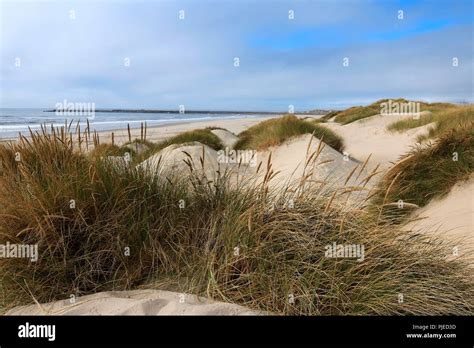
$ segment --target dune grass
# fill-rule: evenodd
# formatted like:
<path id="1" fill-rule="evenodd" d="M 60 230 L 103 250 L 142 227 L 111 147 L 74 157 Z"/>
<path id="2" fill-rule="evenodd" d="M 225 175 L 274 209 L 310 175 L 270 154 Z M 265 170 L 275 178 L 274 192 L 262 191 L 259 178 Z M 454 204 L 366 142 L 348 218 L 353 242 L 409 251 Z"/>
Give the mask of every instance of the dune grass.
<path id="1" fill-rule="evenodd" d="M 327 122 L 332 118 L 336 116 L 343 111 L 339 110 L 333 110 L 335 111 L 331 111 L 325 115 L 313 121 L 316 122 L 323 123 Z"/>
<path id="2" fill-rule="evenodd" d="M 134 139 L 134 140 L 126 142 L 122 147 L 125 147 L 133 150 L 136 152 L 138 152 L 142 147 L 145 148 L 151 148 L 155 146 L 156 144 L 150 141 L 146 140 L 138 139 Z"/>
<path id="3" fill-rule="evenodd" d="M 474 122 L 474 105 L 465 105 L 459 106 L 448 104 L 431 104 L 429 108 L 431 113 L 422 115 L 417 119 L 410 118 L 397 121 L 391 124 L 387 128 L 387 130 L 401 132 L 405 130 L 419 127 L 430 123 L 434 123 L 433 127 L 430 128 L 427 134 L 423 135 L 418 138 L 419 141 L 437 137 L 449 130 L 458 128 L 470 123 Z"/>
<path id="4" fill-rule="evenodd" d="M 154 148 L 155 151 L 158 151 L 167 147 L 174 144 L 184 144 L 194 142 L 199 142 L 212 148 L 215 150 L 223 149 L 223 145 L 220 140 L 216 135 L 211 132 L 211 129 L 194 129 L 196 130 L 187 131 L 179 134 L 156 144 Z"/>
<path id="5" fill-rule="evenodd" d="M 216 126 L 209 126 L 205 128 L 205 129 L 213 131 L 211 130 L 220 130 L 229 131 L 225 128 Z"/>
<path id="6" fill-rule="evenodd" d="M 96 159 L 98 159 L 111 156 L 112 157 L 117 156 L 123 156 L 127 153 L 131 154 L 129 155 L 136 154 L 134 150 L 125 146 L 120 146 L 109 144 L 99 144 L 92 149 L 90 153 L 90 156 Z"/>
<path id="7" fill-rule="evenodd" d="M 287 115 L 279 118 L 267 120 L 260 123 L 250 128 L 239 134 L 239 140 L 234 147 L 237 149 L 243 149 L 264 150 L 272 146 L 276 146 L 293 137 L 305 134 L 312 134 L 319 139 L 322 139 L 325 143 L 338 151 L 342 151 L 344 147 L 342 138 L 329 129 L 322 126 L 314 122 L 302 120 L 293 115 Z"/>
<path id="8" fill-rule="evenodd" d="M 51 134 L 40 134 L 0 148 L 2 167 L 0 182 L 0 243 L 38 244 L 39 258 L 37 262 L 14 258 L 0 258 L 0 307 L 2 311 L 17 305 L 70 298 L 100 291 L 142 288 L 156 288 L 196 294 L 277 314 L 301 315 L 442 314 L 473 314 L 474 286 L 472 272 L 463 256 L 445 259 L 453 250 L 449 243 L 418 234 L 404 232 L 389 220 L 377 221 L 365 209 L 341 207 L 331 192 L 325 192 L 311 182 L 273 192 L 268 183 L 275 174 L 268 162 L 264 181 L 260 184 L 251 180 L 244 184 L 230 185 L 225 172 L 211 183 L 196 177 L 184 180 L 182 175 L 164 178 L 133 167 L 116 167 L 108 161 L 97 161 L 73 144 L 65 131 Z M 353 258 L 333 258 L 325 256 L 326 246 L 333 244 L 361 244 L 365 250 L 364 260 L 359 262 Z M 399 302 L 400 293 L 405 300 Z"/>
<path id="9" fill-rule="evenodd" d="M 377 104 L 372 104 L 368 106 L 355 106 L 338 113 L 334 120 L 342 124 L 346 124 L 368 117 L 376 115 L 380 113 L 380 106 Z"/>
<path id="10" fill-rule="evenodd" d="M 344 125 L 355 121 L 380 114 L 382 110 L 382 104 L 390 101 L 393 103 L 408 103 L 409 101 L 403 98 L 399 98 L 397 99 L 382 99 L 375 102 L 369 105 L 365 106 L 355 106 L 342 111 L 337 112 L 337 111 L 330 115 L 325 116 L 325 120 L 329 118 L 329 116 L 334 117 L 335 115 L 335 121 Z M 432 103 L 416 102 L 420 104 L 420 112 L 425 111 L 433 111 L 431 112 L 442 111 L 448 109 L 454 106 L 453 104 L 445 103 Z"/>
<path id="11" fill-rule="evenodd" d="M 474 123 L 462 125 L 445 132 L 433 142 L 423 145 L 419 144 L 410 152 L 403 157 L 385 176 L 379 185 L 380 193 L 375 202 L 378 206 L 383 206 L 386 213 L 404 215 L 412 210 L 411 204 L 421 207 L 426 205 L 433 197 L 441 197 L 447 194 L 455 184 L 469 178 L 474 171 Z M 401 210 L 396 203 L 401 199 L 406 205 Z"/>
<path id="12" fill-rule="evenodd" d="M 381 104 L 389 101 L 389 99 L 381 99 L 369 105 L 365 106 L 355 106 L 339 112 L 335 115 L 335 121 L 342 124 L 346 124 L 365 118 L 376 115 L 381 113 Z M 390 99 L 395 103 L 404 103 L 408 102 L 407 100 L 402 98 L 396 99 Z"/>

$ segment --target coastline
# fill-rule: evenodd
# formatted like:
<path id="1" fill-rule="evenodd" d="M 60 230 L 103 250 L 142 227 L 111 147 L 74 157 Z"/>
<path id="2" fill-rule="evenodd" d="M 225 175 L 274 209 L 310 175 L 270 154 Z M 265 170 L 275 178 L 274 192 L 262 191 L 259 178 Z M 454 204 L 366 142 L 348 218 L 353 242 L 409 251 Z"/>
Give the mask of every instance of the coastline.
<path id="1" fill-rule="evenodd" d="M 208 127 L 222 127 L 236 134 L 256 124 L 268 119 L 278 117 L 281 115 L 271 115 L 273 116 L 253 117 L 246 117 L 231 119 L 201 120 L 180 122 L 147 127 L 146 140 L 153 142 L 158 142 L 170 137 L 174 136 L 180 133 L 196 129 L 200 129 Z M 128 132 L 126 127 L 110 130 L 97 132 L 102 142 L 111 143 L 112 133 L 114 134 L 114 143 L 120 146 L 127 142 L 128 142 Z M 141 132 L 140 126 L 135 128 L 130 128 L 132 139 L 140 138 Z"/>
<path id="2" fill-rule="evenodd" d="M 146 139 L 153 142 L 158 142 L 183 132 L 201 128 L 212 127 L 219 127 L 224 128 L 235 134 L 237 134 L 258 123 L 273 118 L 277 118 L 281 116 L 280 114 L 274 114 L 272 115 L 264 115 L 252 117 L 245 117 L 228 119 L 224 118 L 186 121 L 177 121 L 176 123 L 148 126 Z M 112 134 L 114 134 L 114 142 L 118 145 L 122 145 L 128 141 L 128 133 L 126 125 L 122 127 L 118 126 L 109 130 L 101 130 L 97 132 L 102 142 L 111 142 Z M 140 126 L 130 127 L 131 131 L 132 139 L 140 138 L 141 132 Z M 0 144 L 18 140 L 18 134 L 15 138 L 9 137 L 3 137 L 0 133 Z M 320 115 L 295 114 L 299 117 L 319 117 Z M 21 133 L 28 138 L 30 133 Z"/>

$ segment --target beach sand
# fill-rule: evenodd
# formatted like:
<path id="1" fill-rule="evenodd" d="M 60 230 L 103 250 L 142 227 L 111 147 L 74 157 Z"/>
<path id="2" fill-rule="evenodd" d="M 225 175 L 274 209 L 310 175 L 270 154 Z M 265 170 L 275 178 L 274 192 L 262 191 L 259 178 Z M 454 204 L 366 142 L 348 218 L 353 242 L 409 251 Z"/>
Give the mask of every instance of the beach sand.
<path id="1" fill-rule="evenodd" d="M 381 167 L 386 169 L 396 162 L 400 157 L 411 149 L 416 142 L 416 138 L 421 134 L 425 134 L 432 124 L 430 124 L 417 128 L 411 129 L 401 132 L 390 132 L 385 128 L 392 123 L 411 116 L 388 116 L 376 115 L 344 125 L 332 122 L 325 123 L 323 124 L 343 137 L 346 146 L 345 150 L 350 156 L 362 161 L 371 155 L 371 163 L 380 163 Z"/>
<path id="2" fill-rule="evenodd" d="M 439 198 L 434 198 L 428 205 L 415 211 L 413 215 L 414 221 L 407 225 L 407 229 L 424 232 L 428 231 L 432 234 L 443 238 L 447 238 L 458 246 L 458 252 L 460 255 L 474 252 L 474 175 L 468 181 L 458 182 L 445 197 Z"/>

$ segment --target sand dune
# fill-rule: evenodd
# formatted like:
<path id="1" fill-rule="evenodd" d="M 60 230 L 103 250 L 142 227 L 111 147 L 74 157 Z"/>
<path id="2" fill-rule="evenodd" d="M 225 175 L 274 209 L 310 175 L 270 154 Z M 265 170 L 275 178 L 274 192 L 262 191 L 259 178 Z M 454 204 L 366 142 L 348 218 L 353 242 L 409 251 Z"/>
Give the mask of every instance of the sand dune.
<path id="1" fill-rule="evenodd" d="M 279 185 L 298 182 L 305 175 L 310 174 L 309 179 L 318 182 L 325 182 L 334 187 L 342 187 L 346 185 L 351 186 L 359 184 L 361 180 L 368 175 L 367 167 L 361 171 L 363 163 L 342 154 L 323 142 L 320 149 L 320 140 L 310 134 L 306 134 L 289 140 L 283 144 L 258 153 L 258 161 L 266 164 L 271 153 L 272 169 L 279 174 L 275 177 L 275 182 Z M 350 177 L 353 171 L 355 173 Z"/>
<path id="2" fill-rule="evenodd" d="M 214 176 L 219 167 L 217 152 L 211 148 L 198 142 L 194 142 L 189 144 L 174 144 L 167 147 L 160 151 L 143 162 L 138 166 L 156 174 L 174 172 L 183 175 L 190 173 L 190 168 L 188 164 L 192 164 L 197 170 L 204 170 L 204 173 L 210 178 Z M 201 159 L 203 159 L 203 163 L 201 163 Z"/>
<path id="3" fill-rule="evenodd" d="M 370 154 L 372 163 L 380 163 L 381 168 L 387 169 L 412 147 L 416 142 L 417 136 L 426 132 L 432 125 L 430 124 L 417 128 L 407 130 L 403 132 L 390 132 L 385 128 L 390 124 L 401 119 L 412 117 L 410 116 L 388 116 L 376 115 L 344 125 L 337 123 L 330 122 L 323 124 L 342 136 L 346 145 L 346 151 L 353 157 L 359 160 L 364 161 Z"/>
<path id="4" fill-rule="evenodd" d="M 275 187 L 298 183 L 303 176 L 309 175 L 308 179 L 317 182 L 326 183 L 333 187 L 355 186 L 359 184 L 369 175 L 368 166 L 364 168 L 362 163 L 340 153 L 311 135 L 307 134 L 290 139 L 281 145 L 256 153 L 254 163 L 233 163 L 211 148 L 198 142 L 181 145 L 171 145 L 146 160 L 139 166 L 157 173 L 173 171 L 182 175 L 189 172 L 189 167 L 185 162 L 191 160 L 197 170 L 204 170 L 204 174 L 210 179 L 216 176 L 218 171 L 223 172 L 227 170 L 237 174 L 237 168 L 240 175 L 254 176 L 258 165 L 261 161 L 263 167 L 256 177 L 263 179 L 267 163 L 270 156 L 272 168 L 277 175 L 270 183 Z M 200 162 L 204 157 L 204 167 Z M 371 182 L 367 187 L 371 188 Z"/>
<path id="5" fill-rule="evenodd" d="M 439 199 L 434 199 L 426 206 L 416 211 L 413 216 L 414 221 L 406 226 L 410 229 L 439 234 L 443 237 L 462 244 L 464 246 L 459 248 L 461 253 L 465 247 L 474 248 L 474 175 L 469 181 L 457 183 L 451 190 L 447 196 Z"/>
<path id="6" fill-rule="evenodd" d="M 239 139 L 236 135 L 227 130 L 221 129 L 215 129 L 211 131 L 211 132 L 217 136 L 225 147 L 233 148 L 236 143 Z"/>

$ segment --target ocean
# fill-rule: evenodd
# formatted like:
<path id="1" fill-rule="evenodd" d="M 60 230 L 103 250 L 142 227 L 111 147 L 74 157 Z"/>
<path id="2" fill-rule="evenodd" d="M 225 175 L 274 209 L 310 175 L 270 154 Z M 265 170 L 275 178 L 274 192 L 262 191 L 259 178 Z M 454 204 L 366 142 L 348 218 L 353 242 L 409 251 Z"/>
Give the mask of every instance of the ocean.
<path id="1" fill-rule="evenodd" d="M 104 131 L 122 129 L 126 129 L 128 123 L 131 128 L 139 128 L 142 122 L 146 122 L 149 127 L 190 121 L 209 120 L 244 118 L 254 118 L 261 117 L 261 115 L 243 114 L 219 114 L 197 113 L 186 113 L 182 114 L 176 113 L 124 113 L 95 112 L 95 116 L 93 119 L 89 118 L 91 130 Z M 25 135 L 29 134 L 29 128 L 34 131 L 40 129 L 42 124 L 58 126 L 63 126 L 66 120 L 75 124 L 79 121 L 81 125 L 81 129 L 85 129 L 87 116 L 61 116 L 57 115 L 53 112 L 44 112 L 45 109 L 19 108 L 0 108 L 0 139 L 12 139 L 17 137 L 20 132 Z"/>

